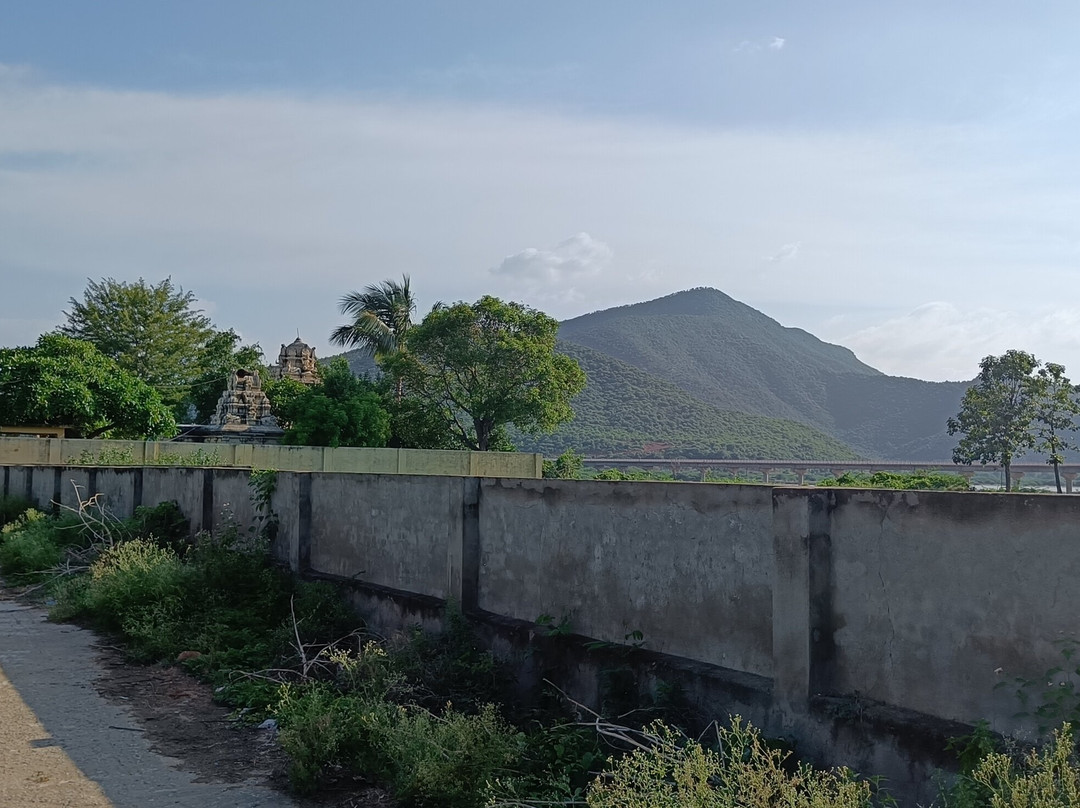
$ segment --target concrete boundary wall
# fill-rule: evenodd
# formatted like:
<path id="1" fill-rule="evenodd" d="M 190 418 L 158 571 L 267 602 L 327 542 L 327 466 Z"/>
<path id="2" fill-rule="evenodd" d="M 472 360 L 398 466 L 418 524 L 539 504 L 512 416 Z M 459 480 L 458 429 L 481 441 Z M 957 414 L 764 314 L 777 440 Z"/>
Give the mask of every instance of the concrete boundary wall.
<path id="1" fill-rule="evenodd" d="M 184 459 L 200 455 L 199 466 L 205 466 L 206 455 L 214 456 L 214 466 L 302 471 L 524 478 L 541 478 L 543 457 L 536 453 L 459 451 L 381 448 L 324 447 L 152 441 L 97 440 L 50 438 L 0 437 L 0 465 L 61 465 L 140 466 L 145 465 L 184 466 Z"/>
<path id="2" fill-rule="evenodd" d="M 537 641 L 539 615 L 566 620 L 574 633 L 614 645 L 629 644 L 628 633 L 642 632 L 649 677 L 663 666 L 707 696 L 711 705 L 751 704 L 754 719 L 775 734 L 789 735 L 820 760 L 890 777 L 898 793 L 917 794 L 932 767 L 940 764 L 943 739 L 984 718 L 997 732 L 1026 732 L 1010 690 L 994 686 L 1019 676 L 1036 677 L 1062 661 L 1057 640 L 1080 637 L 1074 609 L 1080 595 L 1080 498 L 1050 495 L 882 491 L 636 482 L 612 482 L 286 472 L 279 472 L 272 505 L 280 519 L 275 553 L 299 573 L 348 583 L 388 630 L 432 619 L 434 605 L 451 599 L 518 649 Z M 98 492 L 117 515 L 126 516 L 136 507 L 174 499 L 199 531 L 252 520 L 246 469 L 7 466 L 0 468 L 0 493 L 29 496 L 45 506 L 55 500 L 69 504 L 78 490 Z M 724 687 L 739 698 L 722 701 Z"/>

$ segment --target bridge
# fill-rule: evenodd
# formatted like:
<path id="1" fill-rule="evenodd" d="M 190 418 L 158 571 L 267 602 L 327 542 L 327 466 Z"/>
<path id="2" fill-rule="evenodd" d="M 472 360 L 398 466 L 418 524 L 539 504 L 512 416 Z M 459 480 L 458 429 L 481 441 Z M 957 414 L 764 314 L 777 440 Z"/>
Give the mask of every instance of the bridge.
<path id="1" fill-rule="evenodd" d="M 751 478 L 759 475 L 764 483 L 770 483 L 774 474 L 791 471 L 796 477 L 799 485 L 804 485 L 809 472 L 824 472 L 833 477 L 838 477 L 847 472 L 860 472 L 895 471 L 908 472 L 924 470 L 957 474 L 969 480 L 978 472 L 1001 472 L 1003 467 L 996 464 L 974 466 L 958 465 L 950 461 L 928 461 L 924 462 L 879 460 L 867 461 L 802 461 L 719 459 L 634 458 L 602 458 L 588 457 L 583 460 L 585 465 L 604 468 L 633 466 L 638 468 L 655 467 L 670 469 L 673 475 L 685 469 L 700 469 L 702 478 L 714 470 L 726 472 L 734 477 Z M 1044 463 L 1023 463 L 1011 465 L 1011 475 L 1015 485 L 1027 474 L 1052 472 L 1052 466 Z M 1059 465 L 1061 477 L 1069 494 L 1073 493 L 1073 484 L 1080 472 L 1080 463 Z"/>

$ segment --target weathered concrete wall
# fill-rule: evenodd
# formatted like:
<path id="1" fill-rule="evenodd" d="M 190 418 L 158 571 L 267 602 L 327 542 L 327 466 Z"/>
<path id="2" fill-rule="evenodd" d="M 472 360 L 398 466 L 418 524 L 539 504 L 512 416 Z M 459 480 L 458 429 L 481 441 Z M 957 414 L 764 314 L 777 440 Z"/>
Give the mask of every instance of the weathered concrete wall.
<path id="1" fill-rule="evenodd" d="M 483 452 L 382 448 L 323 447 L 214 443 L 206 444 L 154 441 L 95 440 L 0 437 L 0 465 L 86 465 L 95 463 L 102 466 L 149 465 L 184 466 L 183 458 L 201 454 L 198 465 L 205 467 L 207 455 L 214 458 L 213 466 L 306 471 L 524 478 L 540 478 L 542 473 L 543 455 L 527 453 Z"/>
<path id="2" fill-rule="evenodd" d="M 788 734 L 819 760 L 888 776 L 895 791 L 921 798 L 932 767 L 942 765 L 944 739 L 983 718 L 999 731 L 1017 730 L 1017 702 L 1000 681 L 1038 676 L 1061 660 L 1055 640 L 1078 637 L 1075 610 L 1080 588 L 1080 498 L 1059 496 L 507 479 L 443 476 L 278 472 L 272 504 L 280 519 L 274 553 L 298 572 L 350 583 L 356 601 L 387 628 L 435 620 L 441 603 L 452 597 L 509 649 L 532 648 L 538 615 L 567 616 L 576 635 L 618 644 L 633 630 L 645 635 L 639 671 L 681 682 L 711 710 L 746 709 L 775 734 Z M 114 469 L 52 466 L 2 466 L 2 492 L 72 504 L 75 489 L 98 492 L 119 517 L 141 505 L 176 500 L 196 530 L 247 524 L 254 517 L 246 469 L 152 467 Z M 567 658 L 568 681 L 587 697 L 600 663 Z"/>
<path id="3" fill-rule="evenodd" d="M 641 631 L 650 649 L 764 676 L 772 675 L 772 603 L 771 490 L 763 486 L 719 486 L 649 483 L 632 486 L 614 482 L 485 480 L 480 489 L 480 549 L 479 608 L 530 622 L 542 614 L 569 617 L 574 631 L 602 640 L 623 643 L 628 632 Z"/>
<path id="4" fill-rule="evenodd" d="M 310 477 L 310 507 L 311 511 L 309 567 L 311 571 L 442 598 L 450 597 L 449 585 L 448 556 L 454 546 L 461 546 L 463 478 L 330 474 L 317 474 Z"/>
<path id="5" fill-rule="evenodd" d="M 833 652 L 821 660 L 821 685 L 834 693 L 860 692 L 868 698 L 965 723 L 991 717 L 998 731 L 1016 730 L 1018 705 L 1012 689 L 994 687 L 1018 676 L 1035 677 L 1063 661 L 1054 640 L 1078 636 L 1077 603 L 1080 550 L 1080 497 L 835 490 L 829 493 L 831 578 L 821 608 L 829 617 Z"/>

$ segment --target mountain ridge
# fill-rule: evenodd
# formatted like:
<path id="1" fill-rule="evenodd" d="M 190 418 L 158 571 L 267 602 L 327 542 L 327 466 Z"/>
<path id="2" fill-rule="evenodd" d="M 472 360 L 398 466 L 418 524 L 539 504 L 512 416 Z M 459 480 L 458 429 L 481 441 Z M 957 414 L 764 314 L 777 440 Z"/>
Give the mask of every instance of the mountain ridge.
<path id="1" fill-rule="evenodd" d="M 858 455 L 881 459 L 922 461 L 949 458 L 956 440 L 945 433 L 946 418 L 956 413 L 969 382 L 932 382 L 888 375 L 858 359 L 850 349 L 823 341 L 804 329 L 788 327 L 717 289 L 700 287 L 642 302 L 600 310 L 560 322 L 558 350 L 578 359 L 589 377 L 589 386 L 574 402 L 577 417 L 551 435 L 532 439 L 520 435 L 520 445 L 553 454 L 565 448 L 641 456 L 648 444 L 654 453 L 683 452 L 682 457 L 703 457 L 709 450 L 731 458 L 729 446 L 753 453 L 745 459 L 850 459 Z M 378 371 L 372 358 L 361 349 L 343 353 L 355 373 Z M 809 456 L 819 451 L 841 452 L 837 457 Z"/>

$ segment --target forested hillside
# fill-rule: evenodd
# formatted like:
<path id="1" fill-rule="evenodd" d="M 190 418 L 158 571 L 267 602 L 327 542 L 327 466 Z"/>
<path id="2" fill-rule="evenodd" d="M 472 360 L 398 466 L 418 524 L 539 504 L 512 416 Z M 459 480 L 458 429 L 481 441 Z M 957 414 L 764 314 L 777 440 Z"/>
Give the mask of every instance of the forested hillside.
<path id="1" fill-rule="evenodd" d="M 559 338 L 608 354 L 676 386 L 701 401 L 721 409 L 796 420 L 836 437 L 863 455 L 893 459 L 938 460 L 949 458 L 954 441 L 945 434 L 945 420 L 957 411 L 966 383 L 938 383 L 888 376 L 859 361 L 849 349 L 823 342 L 804 330 L 784 327 L 764 314 L 714 289 L 694 289 L 643 303 L 596 312 L 563 322 Z"/>
<path id="2" fill-rule="evenodd" d="M 589 378 L 585 390 L 573 400 L 575 419 L 561 427 L 556 433 L 535 439 L 519 436 L 514 439 L 520 449 L 555 455 L 570 447 L 589 456 L 661 456 L 694 458 L 707 457 L 757 459 L 850 459 L 857 456 L 850 448 L 834 438 L 801 423 L 762 416 L 718 409 L 697 399 L 675 386 L 604 354 L 582 346 L 561 342 L 559 350 L 577 359 Z"/>

